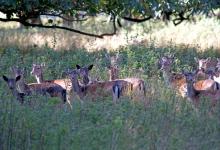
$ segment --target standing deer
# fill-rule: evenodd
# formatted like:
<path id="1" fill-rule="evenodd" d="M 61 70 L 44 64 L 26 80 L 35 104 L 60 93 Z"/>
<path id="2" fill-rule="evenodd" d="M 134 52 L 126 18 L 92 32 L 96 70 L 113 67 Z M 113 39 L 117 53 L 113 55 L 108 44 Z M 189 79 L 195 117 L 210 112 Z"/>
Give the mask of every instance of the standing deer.
<path id="1" fill-rule="evenodd" d="M 114 99 L 115 98 L 119 98 L 118 94 L 119 95 L 126 95 L 130 96 L 129 93 L 132 88 L 132 84 L 131 84 L 128 82 L 122 80 L 112 81 L 96 82 L 89 84 L 85 85 L 81 85 L 78 80 L 79 75 L 79 71 L 77 70 L 71 70 L 73 71 L 69 71 L 68 74 L 71 80 L 73 86 L 73 91 L 79 96 L 81 100 L 86 98 L 87 97 L 91 98 L 93 100 L 97 99 L 99 97 L 104 97 L 113 96 L 113 101 L 116 102 L 117 99 Z M 116 92 L 116 87 L 114 89 L 113 86 L 116 86 L 118 87 L 118 92 Z M 120 92 L 122 93 L 117 93 Z"/>
<path id="2" fill-rule="evenodd" d="M 59 97 L 65 104 L 66 100 L 66 90 L 59 85 L 54 83 L 34 83 L 26 84 L 24 80 L 24 72 L 20 69 L 16 67 L 11 68 L 13 75 L 17 78 L 19 75 L 20 77 L 17 87 L 18 86 L 19 93 L 24 93 L 26 95 L 30 95 L 34 93 L 40 94 L 43 95 L 49 94 L 52 97 Z"/>
<path id="3" fill-rule="evenodd" d="M 135 77 L 129 78 L 122 78 L 124 79 L 119 78 L 119 69 L 118 65 L 119 57 L 119 53 L 117 53 L 116 56 L 114 56 L 110 57 L 110 56 L 106 54 L 106 56 L 110 62 L 111 65 L 106 68 L 108 68 L 108 72 L 109 80 L 110 81 L 122 80 L 130 83 L 133 85 L 133 94 L 137 94 L 138 98 L 140 95 L 140 93 L 143 97 L 141 98 L 145 98 L 146 96 L 146 92 L 144 80 L 143 80 L 139 78 L 133 78 Z"/>
<path id="4" fill-rule="evenodd" d="M 70 79 L 66 78 L 62 79 L 48 80 L 44 80 L 43 75 L 43 67 L 46 65 L 42 64 L 40 65 L 38 64 L 34 64 L 32 65 L 32 69 L 31 73 L 36 79 L 38 83 L 54 83 L 59 85 L 63 88 L 66 89 L 67 93 L 67 101 L 70 105 L 71 107 L 70 100 L 72 99 L 71 97 L 72 83 Z M 89 71 L 92 69 L 93 65 L 91 65 L 87 67 L 82 67 L 78 65 L 76 65 L 76 66 L 79 71 L 81 76 L 82 76 L 83 80 L 83 84 L 85 84 L 85 85 L 89 83 Z"/>
<path id="5" fill-rule="evenodd" d="M 165 80 L 166 85 L 177 90 L 179 94 L 183 97 L 185 97 L 187 92 L 186 85 L 186 81 L 184 75 L 179 73 L 173 73 L 171 72 L 171 68 L 173 61 L 173 56 L 166 56 L 162 57 L 159 61 L 160 70 L 162 70 L 164 80 Z"/>
<path id="6" fill-rule="evenodd" d="M 220 90 L 218 90 L 211 92 L 206 90 L 200 89 L 195 89 L 194 84 L 196 83 L 195 79 L 195 75 L 196 73 L 187 72 L 183 72 L 184 76 L 186 77 L 187 91 L 187 96 L 195 105 L 196 107 L 199 104 L 200 98 L 205 97 L 209 98 L 211 100 L 212 106 L 214 106 L 220 98 Z"/>
<path id="7" fill-rule="evenodd" d="M 171 87 L 172 88 L 176 89 L 178 92 L 182 97 L 186 97 L 187 91 L 188 93 L 186 86 L 186 80 L 184 74 L 180 73 L 175 73 L 171 72 L 171 69 L 173 62 L 174 57 L 172 56 L 164 56 L 159 60 L 160 70 L 162 70 L 163 74 L 163 77 L 166 83 L 166 85 Z M 194 85 L 195 89 L 199 89 L 213 91 L 217 90 L 216 82 L 210 79 L 205 79 L 207 80 L 201 80 L 195 83 Z M 197 69 L 196 73 L 196 75 L 198 71 Z"/>

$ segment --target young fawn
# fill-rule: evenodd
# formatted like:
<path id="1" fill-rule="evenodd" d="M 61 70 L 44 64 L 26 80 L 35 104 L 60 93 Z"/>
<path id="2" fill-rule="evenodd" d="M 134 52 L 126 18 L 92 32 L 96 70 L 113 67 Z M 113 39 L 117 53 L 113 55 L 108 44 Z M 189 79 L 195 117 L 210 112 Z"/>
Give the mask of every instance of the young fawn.
<path id="1" fill-rule="evenodd" d="M 52 97 L 59 97 L 65 104 L 66 100 L 66 90 L 59 85 L 54 83 L 36 83 L 26 84 L 24 80 L 24 71 L 16 67 L 14 67 L 11 69 L 13 74 L 16 78 L 20 75 L 19 82 L 17 80 L 17 85 L 19 92 L 20 93 L 24 93 L 26 95 L 30 95 L 34 93 L 40 94 L 43 95 L 49 94 Z"/>
<path id="2" fill-rule="evenodd" d="M 104 97 L 113 96 L 113 100 L 115 102 L 118 100 L 114 98 L 118 98 L 118 95 L 126 95 L 130 96 L 129 93 L 132 88 L 132 84 L 131 84 L 128 82 L 121 80 L 113 81 L 97 82 L 99 81 L 89 84 L 85 85 L 81 85 L 78 80 L 79 75 L 79 71 L 77 70 L 72 70 L 67 73 L 69 76 L 71 80 L 73 87 L 73 91 L 76 92 L 80 99 L 85 99 L 85 97 L 92 98 L 90 99 L 94 100 L 100 97 Z M 122 94 L 114 93 L 114 90 L 113 86 L 118 84 L 119 90 Z"/>
<path id="3" fill-rule="evenodd" d="M 18 76 L 15 78 L 9 78 L 3 75 L 3 77 L 2 75 L 4 82 L 5 80 L 14 97 L 16 97 L 17 100 L 21 103 L 25 102 L 24 101 L 24 93 L 19 93 L 16 87 L 17 82 L 19 81 L 21 77 L 19 76 Z"/>
<path id="4" fill-rule="evenodd" d="M 167 85 L 177 90 L 179 94 L 183 97 L 186 97 L 187 91 L 186 84 L 186 80 L 184 74 L 180 73 L 173 73 L 171 72 L 171 68 L 173 63 L 173 59 L 175 59 L 171 56 L 164 56 L 159 60 L 160 70 L 162 70 L 163 74 L 163 77 Z M 213 91 L 217 90 L 216 83 L 215 81 L 210 79 L 205 79 L 207 80 L 201 80 L 195 83 L 194 85 L 195 89 L 200 90 L 206 90 Z M 196 74 L 197 76 L 198 71 L 197 69 Z"/>
<path id="5" fill-rule="evenodd" d="M 195 89 L 194 84 L 195 82 L 196 84 L 195 77 L 196 73 L 187 72 L 183 72 L 184 75 L 186 79 L 187 87 L 187 96 L 195 105 L 196 107 L 199 104 L 200 98 L 205 97 L 209 98 L 211 100 L 212 106 L 214 106 L 220 98 L 220 90 L 212 91 L 212 92 L 205 90 L 201 90 Z"/>
<path id="6" fill-rule="evenodd" d="M 31 73 L 36 79 L 38 83 L 54 83 L 59 85 L 63 88 L 66 89 L 67 93 L 67 100 L 70 105 L 70 100 L 72 99 L 71 97 L 72 83 L 70 79 L 66 78 L 62 79 L 48 80 L 44 80 L 43 75 L 43 69 L 45 65 L 34 64 L 32 65 L 32 69 Z M 77 69 L 79 70 L 80 74 L 83 79 L 83 83 L 81 84 L 85 84 L 85 85 L 89 83 L 89 71 L 92 69 L 93 65 L 91 65 L 87 67 L 82 67 L 78 65 L 76 65 Z"/>

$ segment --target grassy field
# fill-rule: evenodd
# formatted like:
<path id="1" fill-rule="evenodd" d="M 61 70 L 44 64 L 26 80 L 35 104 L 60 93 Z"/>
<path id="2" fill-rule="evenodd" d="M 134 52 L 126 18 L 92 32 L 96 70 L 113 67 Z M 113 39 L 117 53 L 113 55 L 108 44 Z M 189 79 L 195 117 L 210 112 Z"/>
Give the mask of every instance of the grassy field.
<path id="1" fill-rule="evenodd" d="M 197 111 L 193 108 L 190 102 L 176 95 L 174 91 L 166 87 L 157 66 L 158 59 L 165 54 L 174 54 L 176 58 L 175 64 L 173 70 L 179 72 L 183 69 L 191 70 L 196 67 L 193 57 L 220 57 L 219 53 L 212 49 L 204 52 L 200 52 L 195 48 L 191 48 L 188 46 L 179 46 L 171 45 L 164 47 L 159 47 L 152 44 L 148 46 L 129 46 L 119 49 L 122 59 L 120 66 L 120 77 L 135 76 L 143 78 L 147 86 L 147 97 L 149 104 L 145 105 L 141 102 L 133 102 L 128 99 L 122 99 L 117 105 L 113 105 L 111 98 L 108 98 L 92 102 L 88 99 L 83 105 L 77 100 L 72 101 L 73 108 L 71 111 L 67 106 L 57 107 L 59 100 L 52 98 L 39 96 L 27 97 L 24 105 L 20 105 L 12 96 L 5 83 L 1 78 L 0 83 L 0 149 L 48 149 L 59 149 L 63 150 L 76 149 L 95 150 L 99 149 L 120 150 L 126 149 L 130 150 L 163 149 L 205 149 L 219 149 L 220 145 L 220 109 L 219 105 L 215 108 L 214 112 L 210 114 L 209 101 L 203 99 Z M 102 80 L 107 80 L 106 67 L 108 64 L 104 54 L 107 52 L 103 50 L 93 52 L 89 52 L 84 49 L 79 49 L 73 48 L 68 51 L 55 51 L 49 48 L 30 48 L 25 50 L 10 46 L 9 48 L 0 48 L 0 74 L 10 76 L 10 67 L 14 65 L 26 68 L 26 82 L 35 82 L 34 78 L 30 76 L 31 67 L 33 62 L 37 63 L 46 62 L 45 73 L 45 79 L 62 78 L 62 72 L 68 68 L 73 68 L 77 64 L 84 65 L 91 64 L 95 65 L 91 73 L 92 78 L 98 77 Z M 30 108 L 28 101 L 34 104 Z"/>

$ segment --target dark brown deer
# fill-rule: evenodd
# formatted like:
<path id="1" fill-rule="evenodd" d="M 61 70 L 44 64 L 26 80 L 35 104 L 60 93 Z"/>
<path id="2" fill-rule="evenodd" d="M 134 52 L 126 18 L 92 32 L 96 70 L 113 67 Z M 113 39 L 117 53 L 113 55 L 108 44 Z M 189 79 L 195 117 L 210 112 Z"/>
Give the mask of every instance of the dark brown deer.
<path id="1" fill-rule="evenodd" d="M 21 103 L 25 102 L 24 101 L 24 95 L 26 94 L 22 93 L 19 93 L 17 89 L 16 90 L 16 85 L 19 80 L 20 80 L 21 76 L 17 76 L 16 78 L 9 78 L 4 75 L 2 76 L 4 81 L 6 81 L 6 82 L 14 97 L 16 97 L 17 100 Z"/>
<path id="2" fill-rule="evenodd" d="M 16 67 L 14 67 L 11 69 L 13 74 L 15 77 L 20 76 L 20 79 L 18 83 L 18 88 L 20 93 L 24 93 L 26 95 L 30 95 L 34 93 L 40 94 L 43 95 L 49 94 L 52 97 L 59 97 L 65 104 L 66 100 L 66 90 L 59 85 L 54 83 L 34 83 L 26 84 L 24 80 L 24 72 L 23 70 Z"/>
<path id="3" fill-rule="evenodd" d="M 63 88 L 66 89 L 67 93 L 67 101 L 70 105 L 70 101 L 72 98 L 71 89 L 72 91 L 72 83 L 70 79 L 68 78 L 60 79 L 48 80 L 44 80 L 43 75 L 43 69 L 45 65 L 46 64 L 34 64 L 32 65 L 32 69 L 31 73 L 36 79 L 38 83 L 54 83 L 59 85 Z M 87 67 L 82 67 L 78 65 L 76 65 L 77 69 L 79 70 L 80 74 L 81 75 L 83 79 L 83 83 L 81 84 L 85 84 L 85 85 L 89 83 L 89 71 L 92 69 L 93 65 L 91 65 Z"/>

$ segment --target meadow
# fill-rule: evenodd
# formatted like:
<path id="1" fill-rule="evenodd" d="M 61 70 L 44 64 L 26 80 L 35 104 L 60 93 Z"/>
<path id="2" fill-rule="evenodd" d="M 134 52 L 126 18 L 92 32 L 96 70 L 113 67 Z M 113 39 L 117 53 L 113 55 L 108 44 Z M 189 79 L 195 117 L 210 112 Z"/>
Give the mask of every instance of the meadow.
<path id="1" fill-rule="evenodd" d="M 198 67 L 193 57 L 203 58 L 208 57 L 216 58 L 220 56 L 218 49 L 210 48 L 205 51 L 201 51 L 200 48 L 185 44 L 178 45 L 174 43 L 163 44 L 159 44 L 155 41 L 147 44 L 137 44 L 121 47 L 114 51 L 108 51 L 110 55 L 114 55 L 119 51 L 121 59 L 119 65 L 121 78 L 134 76 L 142 78 L 146 82 L 148 104 L 141 102 L 134 102 L 129 99 L 122 98 L 120 102 L 114 105 L 111 98 L 102 99 L 94 102 L 88 99 L 82 105 L 79 100 L 75 99 L 71 101 L 73 108 L 69 110 L 68 106 L 58 107 L 60 101 L 55 98 L 45 97 L 37 95 L 31 96 L 25 98 L 26 102 L 22 105 L 13 97 L 5 82 L 0 78 L 0 149 L 23 149 L 29 149 L 33 150 L 38 149 L 59 149 L 63 150 L 76 149 L 83 149 L 87 150 L 92 149 L 126 150 L 167 149 L 200 149 L 219 149 L 220 145 L 220 108 L 219 104 L 215 107 L 214 111 L 210 113 L 210 105 L 207 99 L 202 100 L 198 108 L 196 110 L 188 100 L 179 96 L 172 90 L 165 85 L 161 72 L 158 68 L 157 63 L 160 57 L 169 54 L 174 54 L 175 58 L 175 63 L 173 66 L 173 71 L 180 72 L 183 70 L 193 70 Z M 69 68 L 75 68 L 75 64 L 86 65 L 95 64 L 90 74 L 93 79 L 108 80 L 107 71 L 107 67 L 109 63 L 105 56 L 107 50 L 101 47 L 97 50 L 90 51 L 85 48 L 73 46 L 72 47 L 55 50 L 47 44 L 41 47 L 29 45 L 22 49 L 22 39 L 17 38 L 25 34 L 26 29 L 16 30 L 12 29 L 7 31 L 1 30 L 1 37 L 3 37 L 0 49 L 0 74 L 3 75 L 11 76 L 10 67 L 15 65 L 26 69 L 26 82 L 36 82 L 34 78 L 30 74 L 32 63 L 46 63 L 44 75 L 45 79 L 53 79 L 65 77 L 63 72 Z M 16 38 L 17 43 L 10 43 L 9 37 Z M 27 34 L 32 33 L 36 29 L 31 29 Z M 56 45 L 63 44 L 59 41 L 55 41 Z M 29 107 L 29 103 L 35 104 Z"/>

